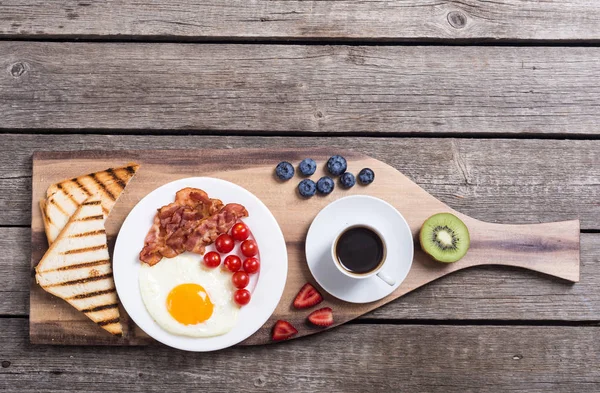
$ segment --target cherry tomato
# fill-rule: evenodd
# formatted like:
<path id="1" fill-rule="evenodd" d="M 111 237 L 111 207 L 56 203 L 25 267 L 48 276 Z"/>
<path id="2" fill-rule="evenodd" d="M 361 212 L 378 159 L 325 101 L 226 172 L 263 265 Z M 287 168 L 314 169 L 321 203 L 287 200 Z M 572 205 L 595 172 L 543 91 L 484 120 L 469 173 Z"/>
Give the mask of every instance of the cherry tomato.
<path id="1" fill-rule="evenodd" d="M 247 226 L 243 223 L 241 222 L 237 222 L 233 227 L 231 231 L 231 234 L 233 238 L 237 241 L 242 241 L 246 240 L 249 236 L 249 230 Z"/>
<path id="2" fill-rule="evenodd" d="M 217 238 L 215 242 L 215 246 L 217 250 L 218 251 L 222 253 L 228 253 L 232 251 L 234 247 L 234 241 L 232 237 L 226 234 L 223 234 L 218 237 Z"/>
<path id="3" fill-rule="evenodd" d="M 256 242 L 253 240 L 245 240 L 241 245 L 241 251 L 243 255 L 247 257 L 252 257 L 258 254 L 258 248 Z"/>
<path id="4" fill-rule="evenodd" d="M 219 254 L 219 253 L 213 251 L 206 253 L 204 256 L 204 263 L 207 267 L 214 268 L 219 266 L 221 262 L 221 258 Z"/>
<path id="5" fill-rule="evenodd" d="M 240 269 L 242 265 L 242 261 L 241 260 L 238 256 L 234 255 L 230 255 L 225 258 L 224 262 L 224 266 L 231 272 L 236 272 Z"/>
<path id="6" fill-rule="evenodd" d="M 242 289 L 240 288 L 244 288 L 248 285 L 249 281 L 249 275 L 245 272 L 242 271 L 238 271 L 233 274 L 232 279 L 233 285 L 237 288 Z"/>
<path id="7" fill-rule="evenodd" d="M 234 294 L 234 300 L 238 305 L 243 306 L 248 304 L 251 298 L 250 292 L 248 290 L 244 289 L 238 289 Z"/>
<path id="8" fill-rule="evenodd" d="M 250 274 L 253 274 L 257 272 L 260 268 L 260 263 L 258 259 L 253 257 L 246 259 L 243 263 L 243 267 L 244 271 Z"/>

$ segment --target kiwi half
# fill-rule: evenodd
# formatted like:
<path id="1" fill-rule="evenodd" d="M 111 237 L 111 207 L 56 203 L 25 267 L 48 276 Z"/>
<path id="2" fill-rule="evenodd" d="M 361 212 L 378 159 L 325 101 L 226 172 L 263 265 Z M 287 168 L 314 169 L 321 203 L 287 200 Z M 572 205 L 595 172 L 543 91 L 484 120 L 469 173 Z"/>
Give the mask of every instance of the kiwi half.
<path id="1" fill-rule="evenodd" d="M 423 250 L 437 261 L 447 263 L 455 262 L 461 259 L 468 251 L 470 244 L 470 235 L 467 227 L 459 218 L 452 214 L 448 213 L 438 213 L 428 218 L 424 223 L 420 232 L 420 243 Z"/>

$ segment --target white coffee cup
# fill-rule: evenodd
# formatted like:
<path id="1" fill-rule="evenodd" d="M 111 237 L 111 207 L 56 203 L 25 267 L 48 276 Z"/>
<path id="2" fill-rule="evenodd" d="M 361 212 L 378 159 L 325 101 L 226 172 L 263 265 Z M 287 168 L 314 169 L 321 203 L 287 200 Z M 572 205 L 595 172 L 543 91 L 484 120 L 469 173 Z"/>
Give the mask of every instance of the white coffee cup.
<path id="1" fill-rule="evenodd" d="M 363 224 L 355 224 L 343 228 L 336 236 L 331 247 L 331 255 L 335 265 L 342 274 L 355 279 L 363 279 L 371 277 L 375 275 L 386 283 L 391 286 L 395 285 L 396 281 L 382 270 L 385 265 L 387 256 L 386 238 L 376 229 L 369 225 Z M 377 266 L 366 272 L 354 272 L 343 265 L 338 256 L 337 248 L 339 239 L 350 230 L 359 227 L 369 230 L 376 234 L 382 242 L 383 250 L 383 255 Z"/>

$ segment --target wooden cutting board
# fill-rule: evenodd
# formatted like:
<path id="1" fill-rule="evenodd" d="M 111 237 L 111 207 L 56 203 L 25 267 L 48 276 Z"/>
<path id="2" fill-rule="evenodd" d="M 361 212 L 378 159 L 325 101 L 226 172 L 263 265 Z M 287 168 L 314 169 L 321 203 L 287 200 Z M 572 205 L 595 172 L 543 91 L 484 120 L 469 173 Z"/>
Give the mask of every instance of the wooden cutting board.
<path id="1" fill-rule="evenodd" d="M 224 150 L 202 150 L 42 152 L 35 153 L 33 159 L 32 200 L 32 268 L 36 266 L 48 247 L 38 205 L 49 185 L 58 181 L 134 161 L 140 164 L 141 168 L 115 206 L 106 223 L 110 253 L 122 222 L 137 202 L 154 189 L 166 183 L 182 178 L 200 176 L 216 177 L 236 183 L 258 196 L 270 209 L 281 227 L 287 244 L 289 267 L 285 291 L 273 316 L 260 330 L 243 343 L 249 345 L 270 343 L 270 330 L 277 319 L 289 320 L 299 331 L 298 337 L 323 331 L 306 323 L 306 317 L 310 311 L 295 310 L 291 305 L 297 292 L 308 281 L 320 289 L 326 300 L 317 307 L 330 306 L 334 311 L 335 325 L 342 324 L 454 271 L 478 265 L 506 265 L 526 268 L 573 282 L 579 279 L 579 220 L 531 225 L 505 225 L 482 222 L 455 211 L 429 194 L 391 166 L 361 154 L 349 151 L 341 153 L 348 159 L 348 170 L 354 173 L 365 167 L 371 167 L 377 176 L 375 182 L 367 187 L 358 185 L 347 191 L 338 187 L 327 197 L 316 196 L 308 200 L 301 199 L 296 192 L 299 176 L 285 183 L 278 182 L 274 175 L 274 166 L 284 159 L 295 164 L 309 156 L 317 160 L 318 168 L 312 178 L 316 180 L 325 173 L 324 164 L 330 155 L 341 152 L 323 150 Z M 424 254 L 416 240 L 414 260 L 408 277 L 390 296 L 372 303 L 357 305 L 337 300 L 317 286 L 307 266 L 304 253 L 304 241 L 309 225 L 320 210 L 335 199 L 356 194 L 367 194 L 383 199 L 397 208 L 407 220 L 415 239 L 424 220 L 434 213 L 451 212 L 459 216 L 467 225 L 471 234 L 471 248 L 463 259 L 453 264 L 436 263 Z M 30 341 L 37 344 L 116 345 L 141 345 L 155 342 L 130 320 L 122 308 L 125 333 L 121 339 L 111 336 L 65 302 L 43 291 L 32 277 L 30 297 Z"/>

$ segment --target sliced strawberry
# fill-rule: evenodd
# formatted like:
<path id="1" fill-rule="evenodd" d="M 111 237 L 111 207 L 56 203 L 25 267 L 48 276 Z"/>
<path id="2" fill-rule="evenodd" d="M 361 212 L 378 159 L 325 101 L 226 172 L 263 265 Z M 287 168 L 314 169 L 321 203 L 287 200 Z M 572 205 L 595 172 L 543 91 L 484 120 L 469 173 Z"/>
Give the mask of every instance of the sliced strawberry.
<path id="1" fill-rule="evenodd" d="M 311 307 L 321 302 L 323 299 L 321 295 L 310 283 L 306 283 L 301 289 L 297 295 L 295 299 L 293 304 L 295 308 L 302 309 Z"/>
<path id="2" fill-rule="evenodd" d="M 294 328 L 289 322 L 282 320 L 278 320 L 275 324 L 272 331 L 272 339 L 276 341 L 287 340 L 299 332 Z"/>
<path id="3" fill-rule="evenodd" d="M 332 308 L 326 307 L 317 310 L 313 312 L 308 316 L 308 320 L 312 323 L 316 325 L 325 327 L 333 325 L 333 317 Z"/>

